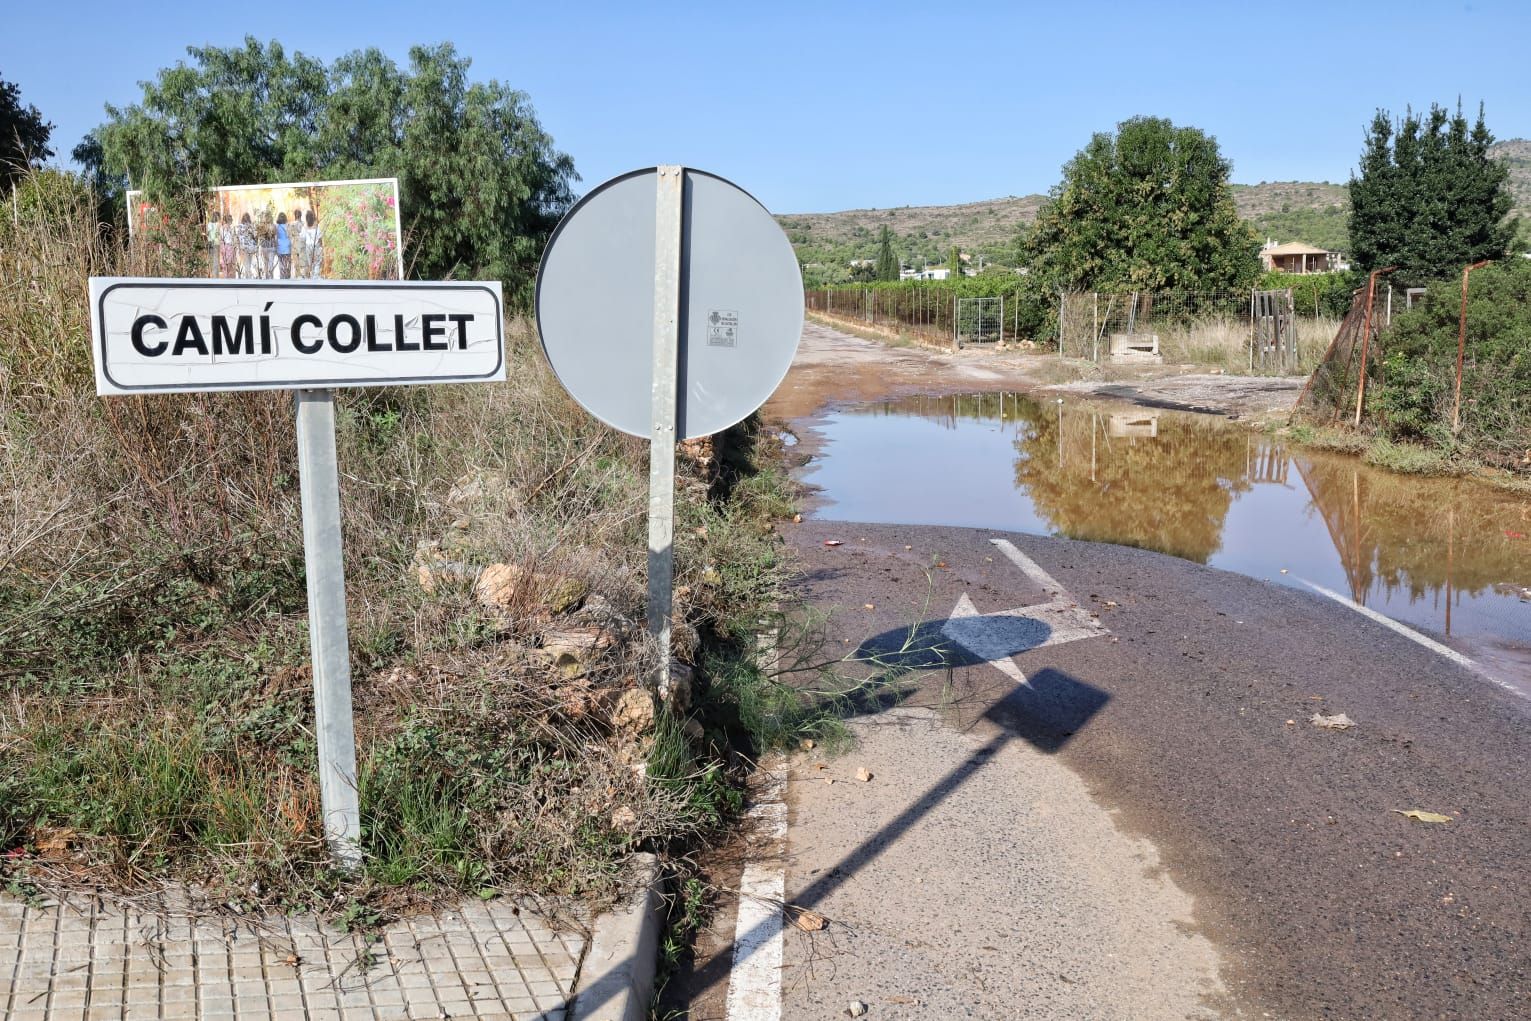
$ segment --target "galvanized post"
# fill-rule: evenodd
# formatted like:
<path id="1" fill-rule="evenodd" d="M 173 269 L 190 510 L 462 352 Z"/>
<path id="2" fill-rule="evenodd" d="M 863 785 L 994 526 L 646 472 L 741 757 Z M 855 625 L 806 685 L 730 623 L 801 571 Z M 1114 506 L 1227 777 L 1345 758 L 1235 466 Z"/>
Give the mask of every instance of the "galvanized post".
<path id="1" fill-rule="evenodd" d="M 657 680 L 667 678 L 670 660 L 672 599 L 675 462 L 680 315 L 680 284 L 682 249 L 684 170 L 678 165 L 659 166 L 657 178 L 652 381 L 651 386 L 651 425 L 647 625 L 660 653 Z"/>
<path id="2" fill-rule="evenodd" d="M 333 392 L 327 389 L 295 390 L 296 431 L 305 558 L 320 789 L 324 831 L 334 858 L 346 869 L 356 869 L 361 863 L 359 809 L 336 450 Z"/>

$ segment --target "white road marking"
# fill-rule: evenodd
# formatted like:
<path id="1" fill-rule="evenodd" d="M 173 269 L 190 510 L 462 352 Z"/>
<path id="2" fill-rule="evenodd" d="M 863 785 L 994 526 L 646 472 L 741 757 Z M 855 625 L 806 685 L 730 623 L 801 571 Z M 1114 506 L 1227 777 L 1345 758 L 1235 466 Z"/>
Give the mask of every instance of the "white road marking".
<path id="1" fill-rule="evenodd" d="M 751 862 L 745 866 L 740 886 L 733 960 L 726 1003 L 726 1017 L 732 1021 L 779 1021 L 781 1014 L 781 978 L 783 959 L 783 907 L 785 900 L 785 872 L 778 853 L 787 834 L 787 811 L 783 796 L 786 765 L 782 763 L 778 772 L 762 769 L 766 779 L 757 801 L 746 816 L 753 821 L 756 835 L 773 850 L 770 862 Z"/>
<path id="2" fill-rule="evenodd" d="M 991 544 L 997 548 L 1030 578 L 1055 598 L 1068 597 L 1067 591 L 1039 565 L 1017 549 L 1011 542 L 1005 539 L 990 539 Z"/>
<path id="3" fill-rule="evenodd" d="M 1024 674 L 1011 658 L 1019 652 L 1109 634 L 1109 630 L 1090 616 L 1056 580 L 1006 539 L 990 539 L 992 543 L 1025 574 L 1053 598 L 1048 602 L 983 614 L 964 591 L 942 628 L 942 634 L 976 658 L 989 663 L 1018 684 L 1028 684 Z"/>
<path id="4" fill-rule="evenodd" d="M 942 634 L 974 656 L 986 661 L 1019 685 L 1028 685 L 1029 681 L 1011 657 L 1018 649 L 1010 648 L 1009 643 L 998 645 L 992 637 L 996 628 L 974 628 L 984 619 L 965 592 L 960 597 L 947 622 L 943 625 Z"/>
<path id="5" fill-rule="evenodd" d="M 1525 693 L 1513 685 L 1490 674 L 1484 670 L 1473 660 L 1441 643 L 1339 593 L 1302 578 L 1296 579 L 1321 595 L 1348 607 L 1379 624 L 1476 673 L 1503 689 L 1524 698 Z"/>

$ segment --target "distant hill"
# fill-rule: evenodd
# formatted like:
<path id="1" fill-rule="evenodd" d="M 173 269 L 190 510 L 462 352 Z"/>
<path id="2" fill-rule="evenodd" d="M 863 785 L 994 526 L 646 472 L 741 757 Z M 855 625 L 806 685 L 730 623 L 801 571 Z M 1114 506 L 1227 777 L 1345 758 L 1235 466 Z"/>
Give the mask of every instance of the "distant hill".
<path id="1" fill-rule="evenodd" d="M 1531 238 L 1531 140 L 1514 139 L 1496 143 L 1490 150 L 1492 154 L 1506 163 L 1510 168 L 1509 186 L 1514 199 L 1513 213 L 1522 219 L 1521 234 L 1523 238 Z"/>
<path id="2" fill-rule="evenodd" d="M 1033 221 L 1047 196 L 1029 195 L 953 205 L 850 210 L 831 213 L 784 214 L 777 217 L 803 262 L 838 270 L 853 260 L 875 258 L 879 231 L 885 224 L 893 231 L 897 254 L 906 262 L 941 264 L 954 243 L 966 253 L 1004 264 L 1014 263 L 1013 246 L 1019 225 Z M 1280 242 L 1299 241 L 1334 250 L 1347 251 L 1348 186 L 1324 182 L 1264 182 L 1252 185 L 1233 185 L 1238 210 L 1260 236 Z M 1531 140 L 1516 139 L 1497 142 L 1490 152 L 1510 166 L 1510 187 L 1515 199 L 1515 213 L 1523 219 L 1523 234 L 1531 237 Z"/>

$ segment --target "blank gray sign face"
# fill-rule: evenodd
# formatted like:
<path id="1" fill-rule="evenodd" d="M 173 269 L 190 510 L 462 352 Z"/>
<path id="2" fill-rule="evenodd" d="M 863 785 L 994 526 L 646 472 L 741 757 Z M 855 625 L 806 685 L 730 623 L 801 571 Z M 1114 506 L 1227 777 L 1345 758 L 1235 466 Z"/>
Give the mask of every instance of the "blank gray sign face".
<path id="1" fill-rule="evenodd" d="M 677 437 L 692 438 L 722 431 L 758 409 L 781 382 L 797 349 L 803 322 L 802 283 L 795 252 L 777 223 L 760 203 L 727 180 L 687 168 L 684 183 Z M 640 438 L 650 436 L 657 167 L 618 176 L 594 189 L 564 217 L 544 253 L 537 284 L 536 315 L 543 348 L 560 382 L 587 411 L 610 426 Z"/>

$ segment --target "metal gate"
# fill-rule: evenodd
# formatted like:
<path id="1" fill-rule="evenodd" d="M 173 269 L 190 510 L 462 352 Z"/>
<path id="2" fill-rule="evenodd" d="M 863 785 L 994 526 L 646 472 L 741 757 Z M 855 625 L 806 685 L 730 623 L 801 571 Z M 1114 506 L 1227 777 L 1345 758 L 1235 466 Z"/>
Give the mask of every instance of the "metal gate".
<path id="1" fill-rule="evenodd" d="M 1251 311 L 1252 333 L 1250 347 L 1250 372 L 1289 374 L 1297 372 L 1298 363 L 1293 292 L 1288 290 L 1252 291 L 1251 296 Z"/>
<path id="2" fill-rule="evenodd" d="M 1004 297 L 956 298 L 956 312 L 954 326 L 954 346 L 959 348 L 968 343 L 997 343 L 1003 339 Z"/>

